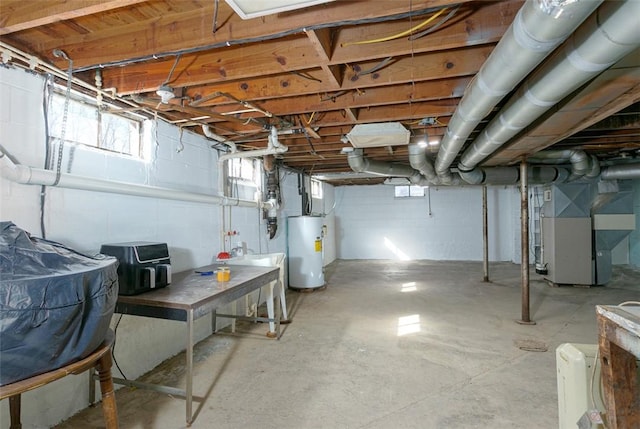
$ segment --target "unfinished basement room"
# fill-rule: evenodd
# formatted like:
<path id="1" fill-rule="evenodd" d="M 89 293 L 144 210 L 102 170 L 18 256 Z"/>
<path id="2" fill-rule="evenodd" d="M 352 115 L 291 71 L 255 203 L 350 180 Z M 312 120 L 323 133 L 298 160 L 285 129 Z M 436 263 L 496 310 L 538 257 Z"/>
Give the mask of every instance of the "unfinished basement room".
<path id="1" fill-rule="evenodd" d="M 479 428 L 640 429 L 640 0 L 0 0 L 0 429 L 243 429 L 464 429 Z"/>

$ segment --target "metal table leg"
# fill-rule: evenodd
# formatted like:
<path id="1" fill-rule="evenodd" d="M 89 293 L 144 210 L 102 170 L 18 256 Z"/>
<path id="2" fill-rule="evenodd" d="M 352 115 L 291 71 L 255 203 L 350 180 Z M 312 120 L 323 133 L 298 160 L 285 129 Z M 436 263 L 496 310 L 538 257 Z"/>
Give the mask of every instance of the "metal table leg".
<path id="1" fill-rule="evenodd" d="M 194 314 L 192 309 L 187 312 L 187 336 L 186 359 L 187 372 L 186 387 L 186 420 L 187 426 L 191 425 L 193 416 L 192 412 L 193 386 L 193 351 L 194 321 Z"/>

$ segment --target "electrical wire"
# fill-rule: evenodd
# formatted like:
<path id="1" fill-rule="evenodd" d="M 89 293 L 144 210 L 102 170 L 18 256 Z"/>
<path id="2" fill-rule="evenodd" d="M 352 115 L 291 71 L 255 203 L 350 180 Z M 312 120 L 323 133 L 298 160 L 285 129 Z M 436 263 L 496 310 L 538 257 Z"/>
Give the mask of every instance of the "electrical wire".
<path id="1" fill-rule="evenodd" d="M 415 40 L 425 36 L 435 31 L 444 24 L 452 18 L 457 12 L 460 9 L 461 5 L 458 5 L 455 9 L 451 10 L 447 16 L 443 17 L 440 21 L 429 28 L 420 33 L 415 34 L 410 36 L 408 40 Z"/>
<path id="2" fill-rule="evenodd" d="M 316 113 L 315 110 L 307 121 L 306 117 L 305 120 L 305 121 L 307 125 L 310 125 Z"/>
<path id="3" fill-rule="evenodd" d="M 215 0 L 214 10 L 213 21 L 213 27 L 212 32 L 215 34 L 217 31 L 218 11 L 219 7 L 219 0 Z"/>
<path id="4" fill-rule="evenodd" d="M 71 89 L 73 78 L 73 61 L 62 51 L 58 50 L 54 50 L 54 56 L 61 56 L 68 60 L 68 73 L 64 108 L 63 113 L 61 135 L 59 141 L 58 154 L 56 170 L 56 176 L 52 186 L 58 186 L 61 176 L 62 160 L 63 156 L 65 139 L 69 105 L 71 96 Z"/>
<path id="5" fill-rule="evenodd" d="M 384 59 L 374 66 L 369 69 L 362 71 L 356 73 L 356 76 L 362 76 L 373 73 L 383 68 L 389 64 L 393 59 L 391 56 Z"/>
<path id="6" fill-rule="evenodd" d="M 100 68 L 124 66 L 156 59 L 160 59 L 177 55 L 178 54 L 192 54 L 214 49 L 239 45 L 268 41 L 305 32 L 311 30 L 318 30 L 342 26 L 379 23 L 399 20 L 434 12 L 440 9 L 432 7 L 414 11 L 406 12 L 387 16 L 372 18 L 350 20 L 346 20 L 301 27 L 269 35 L 256 37 L 223 41 L 203 46 L 175 51 L 170 51 L 158 53 L 131 58 L 127 60 L 116 61 L 81 67 L 75 70 L 76 73 L 92 70 Z"/>
<path id="7" fill-rule="evenodd" d="M 114 327 L 114 337 L 113 344 L 111 348 L 111 351 L 112 359 L 121 375 L 126 380 L 128 379 L 121 369 L 119 365 L 115 356 L 116 343 L 117 337 L 117 330 L 120 323 L 123 317 L 123 313 L 122 315 L 121 313 Z"/>
<path id="8" fill-rule="evenodd" d="M 415 31 L 420 29 L 424 27 L 430 23 L 439 16 L 449 8 L 443 8 L 438 11 L 433 15 L 421 23 L 405 31 L 389 36 L 381 38 L 362 41 L 342 43 L 340 47 L 345 47 L 355 45 L 373 44 L 392 40 L 412 34 Z"/>
<path id="9" fill-rule="evenodd" d="M 51 74 L 47 74 L 43 90 L 43 111 L 45 135 L 45 153 L 44 168 L 49 169 L 51 165 L 51 149 L 50 144 L 49 121 L 48 117 L 49 111 L 49 103 L 51 102 L 52 92 L 50 89 L 53 83 L 53 77 Z M 48 188 L 44 185 L 41 185 L 40 190 L 40 217 L 41 237 L 46 239 L 45 218 L 46 190 Z"/>
<path id="10" fill-rule="evenodd" d="M 180 53 L 178 54 L 177 54 L 173 65 L 166 79 L 162 84 L 161 86 L 163 85 L 167 85 L 171 80 L 173 74 L 177 65 L 181 58 L 182 54 Z"/>

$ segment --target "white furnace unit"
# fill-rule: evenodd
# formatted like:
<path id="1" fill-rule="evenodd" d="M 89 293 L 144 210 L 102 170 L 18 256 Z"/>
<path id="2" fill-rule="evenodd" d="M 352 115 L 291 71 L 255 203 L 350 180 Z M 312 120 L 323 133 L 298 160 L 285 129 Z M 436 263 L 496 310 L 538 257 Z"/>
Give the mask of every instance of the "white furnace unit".
<path id="1" fill-rule="evenodd" d="M 289 278 L 289 287 L 293 289 L 313 289 L 321 287 L 325 285 L 323 266 L 323 218 L 318 216 L 298 216 L 288 218 L 288 256 Z"/>

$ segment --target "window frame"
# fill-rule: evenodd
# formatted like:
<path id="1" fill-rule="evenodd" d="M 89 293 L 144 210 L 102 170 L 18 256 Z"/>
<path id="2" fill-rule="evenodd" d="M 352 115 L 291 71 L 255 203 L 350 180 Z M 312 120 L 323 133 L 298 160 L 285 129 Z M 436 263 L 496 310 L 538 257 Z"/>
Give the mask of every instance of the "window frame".
<path id="1" fill-rule="evenodd" d="M 118 107 L 111 103 L 103 101 L 100 105 L 95 98 L 72 89 L 69 96 L 69 105 L 64 136 L 64 144 L 68 143 L 144 160 L 145 124 L 148 119 L 144 116 L 129 112 L 118 112 Z M 67 101 L 66 87 L 53 83 L 50 87 L 51 92 L 47 104 L 47 113 L 49 144 L 53 147 L 61 141 L 64 116 L 64 107 Z M 124 126 L 111 127 L 104 124 L 119 123 L 123 125 L 127 125 L 129 129 L 124 129 Z M 77 138 L 80 133 L 89 135 L 90 139 Z M 107 132 L 113 136 L 107 144 Z M 123 134 L 128 135 L 128 139 L 119 139 Z M 74 130 L 73 134 L 68 133 L 70 129 Z"/>

